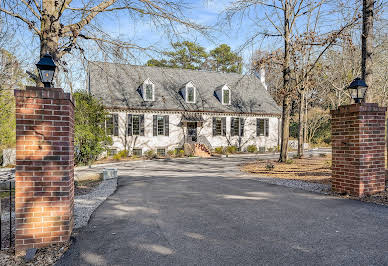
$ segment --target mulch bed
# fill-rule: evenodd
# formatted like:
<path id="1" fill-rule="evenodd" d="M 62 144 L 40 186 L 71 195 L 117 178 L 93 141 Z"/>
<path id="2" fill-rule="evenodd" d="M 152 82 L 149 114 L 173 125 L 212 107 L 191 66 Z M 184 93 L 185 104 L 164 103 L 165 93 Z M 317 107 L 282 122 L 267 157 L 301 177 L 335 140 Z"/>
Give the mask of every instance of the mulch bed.
<path id="1" fill-rule="evenodd" d="M 291 159 L 290 163 L 280 163 L 274 160 L 259 160 L 255 162 L 242 165 L 242 170 L 246 172 L 252 173 L 262 177 L 276 178 L 292 180 L 297 180 L 315 183 L 327 184 L 331 184 L 331 155 L 323 155 L 318 157 L 312 157 L 300 159 Z M 388 183 L 385 191 L 372 195 L 360 198 L 347 195 L 342 195 L 332 192 L 331 195 L 343 198 L 355 199 L 361 201 L 384 205 L 388 206 Z M 273 167 L 271 171 L 271 166 Z"/>
<path id="2" fill-rule="evenodd" d="M 84 195 L 89 193 L 95 189 L 102 181 L 102 179 L 98 179 L 100 180 L 91 180 L 79 181 L 75 182 L 75 188 L 74 192 L 75 196 Z"/>
<path id="3" fill-rule="evenodd" d="M 12 250 L 4 250 L 0 252 L 0 265 L 15 265 L 20 266 L 24 265 L 33 266 L 50 265 L 54 265 L 57 260 L 64 254 L 71 244 L 70 241 L 66 243 L 56 244 L 49 247 L 38 249 L 32 261 L 28 262 L 25 261 L 25 257 L 21 256 L 19 257 L 14 256 L 14 252 L 12 248 Z"/>
<path id="4" fill-rule="evenodd" d="M 299 180 L 316 183 L 329 184 L 331 183 L 331 156 L 323 157 L 312 157 L 300 159 L 290 159 L 289 163 L 280 163 L 274 160 L 259 160 L 255 162 L 246 164 L 242 166 L 242 170 L 247 172 L 256 174 L 261 176 L 285 179 L 294 180 Z M 267 168 L 273 166 L 272 171 Z"/>

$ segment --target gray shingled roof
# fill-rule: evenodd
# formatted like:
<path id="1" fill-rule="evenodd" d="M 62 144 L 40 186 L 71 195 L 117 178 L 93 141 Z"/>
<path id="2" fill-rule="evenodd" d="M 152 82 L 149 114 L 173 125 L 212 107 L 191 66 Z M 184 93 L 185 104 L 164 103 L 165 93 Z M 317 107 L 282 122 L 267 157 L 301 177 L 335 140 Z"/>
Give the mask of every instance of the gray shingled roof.
<path id="1" fill-rule="evenodd" d="M 89 62 L 89 89 L 91 93 L 101 99 L 107 108 L 118 108 L 160 110 L 202 111 L 219 112 L 256 113 L 280 115 L 280 109 L 264 87 L 258 78 L 252 75 L 244 75 L 233 73 L 212 72 L 172 68 L 168 68 L 141 66 L 118 64 L 102 62 Z M 186 103 L 179 91 L 188 81 L 192 81 L 197 90 L 197 100 L 195 104 L 191 103 Z M 151 102 L 147 101 L 143 101 L 139 88 L 148 77 L 155 85 L 155 101 Z M 231 105 L 223 105 L 215 94 L 215 90 L 226 83 L 231 91 Z"/>

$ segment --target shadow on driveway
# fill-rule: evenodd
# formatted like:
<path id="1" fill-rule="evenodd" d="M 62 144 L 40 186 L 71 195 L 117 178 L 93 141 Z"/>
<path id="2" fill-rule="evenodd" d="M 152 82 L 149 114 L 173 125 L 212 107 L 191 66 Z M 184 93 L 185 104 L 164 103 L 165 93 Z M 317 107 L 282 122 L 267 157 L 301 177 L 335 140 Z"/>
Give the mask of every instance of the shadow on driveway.
<path id="1" fill-rule="evenodd" d="M 202 160 L 152 161 L 126 164 L 119 168 L 120 177 L 117 191 L 111 196 L 96 210 L 89 223 L 78 235 L 75 242 L 56 265 L 253 265 L 262 264 L 311 265 L 316 264 L 355 265 L 388 265 L 388 208 L 363 202 L 341 199 L 259 182 L 253 178 L 242 178 L 237 166 L 242 159 L 231 158 L 208 161 Z"/>

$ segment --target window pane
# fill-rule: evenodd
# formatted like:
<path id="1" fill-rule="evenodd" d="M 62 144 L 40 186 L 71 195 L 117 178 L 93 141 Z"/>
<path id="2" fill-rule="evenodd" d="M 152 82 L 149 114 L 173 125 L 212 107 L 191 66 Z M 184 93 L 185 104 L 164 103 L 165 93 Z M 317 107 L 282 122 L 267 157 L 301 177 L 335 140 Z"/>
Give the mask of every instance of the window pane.
<path id="1" fill-rule="evenodd" d="M 188 87 L 187 90 L 187 94 L 188 92 L 187 98 L 188 102 L 194 102 L 194 87 Z"/>
<path id="2" fill-rule="evenodd" d="M 136 156 L 140 156 L 141 158 L 142 154 L 142 149 L 135 149 L 134 147 L 133 151 L 133 155 Z"/>
<path id="3" fill-rule="evenodd" d="M 146 100 L 152 100 L 153 98 L 153 93 L 152 84 L 146 84 L 146 88 L 145 92 L 146 90 L 145 96 L 146 94 Z"/>
<path id="4" fill-rule="evenodd" d="M 113 117 L 112 115 L 108 115 L 107 114 L 105 123 L 106 133 L 108 135 L 113 135 Z"/>
<path id="5" fill-rule="evenodd" d="M 162 116 L 158 116 L 157 119 L 157 127 L 158 135 L 164 135 L 164 117 Z"/>
<path id="6" fill-rule="evenodd" d="M 166 153 L 165 154 L 165 149 L 157 149 L 157 155 L 163 157 L 164 157 Z"/>
<path id="7" fill-rule="evenodd" d="M 224 90 L 223 93 L 224 98 L 223 99 L 223 103 L 225 104 L 229 104 L 229 102 L 230 96 L 229 98 L 230 91 L 228 90 Z"/>
<path id="8" fill-rule="evenodd" d="M 140 116 L 138 115 L 134 115 L 133 114 L 132 119 L 133 135 L 140 135 Z"/>
<path id="9" fill-rule="evenodd" d="M 216 123 L 215 131 L 215 135 L 221 135 L 222 133 L 222 119 L 217 117 L 215 121 Z"/>
<path id="10" fill-rule="evenodd" d="M 258 129 L 257 127 L 258 132 L 258 136 L 264 136 L 264 119 L 258 119 Z"/>
<path id="11" fill-rule="evenodd" d="M 113 114 L 113 134 L 114 136 L 118 136 L 119 132 L 118 134 L 118 114 Z"/>
<path id="12" fill-rule="evenodd" d="M 233 135 L 237 136 L 241 135 L 239 134 L 240 130 L 240 120 L 239 118 L 235 118 L 233 121 Z"/>

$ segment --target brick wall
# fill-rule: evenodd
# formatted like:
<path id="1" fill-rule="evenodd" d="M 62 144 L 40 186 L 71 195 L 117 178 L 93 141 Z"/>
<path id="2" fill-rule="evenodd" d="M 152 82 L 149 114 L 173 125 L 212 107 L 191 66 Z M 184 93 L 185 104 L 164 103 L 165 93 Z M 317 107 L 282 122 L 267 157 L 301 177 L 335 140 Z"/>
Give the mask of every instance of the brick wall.
<path id="1" fill-rule="evenodd" d="M 15 90 L 16 106 L 16 185 L 15 200 L 16 226 L 15 247 L 17 252 L 30 248 L 38 248 L 69 240 L 73 225 L 74 185 L 74 148 L 73 144 L 74 134 L 74 106 L 71 95 L 58 88 L 43 88 L 27 87 L 25 91 L 21 90 Z"/>
<path id="2" fill-rule="evenodd" d="M 368 103 L 363 103 L 344 106 L 340 106 L 339 109 L 331 111 L 332 119 L 332 188 L 335 192 L 346 193 L 356 196 L 361 196 L 375 193 L 384 190 L 385 186 L 385 118 L 386 108 L 380 107 L 376 104 Z"/>

